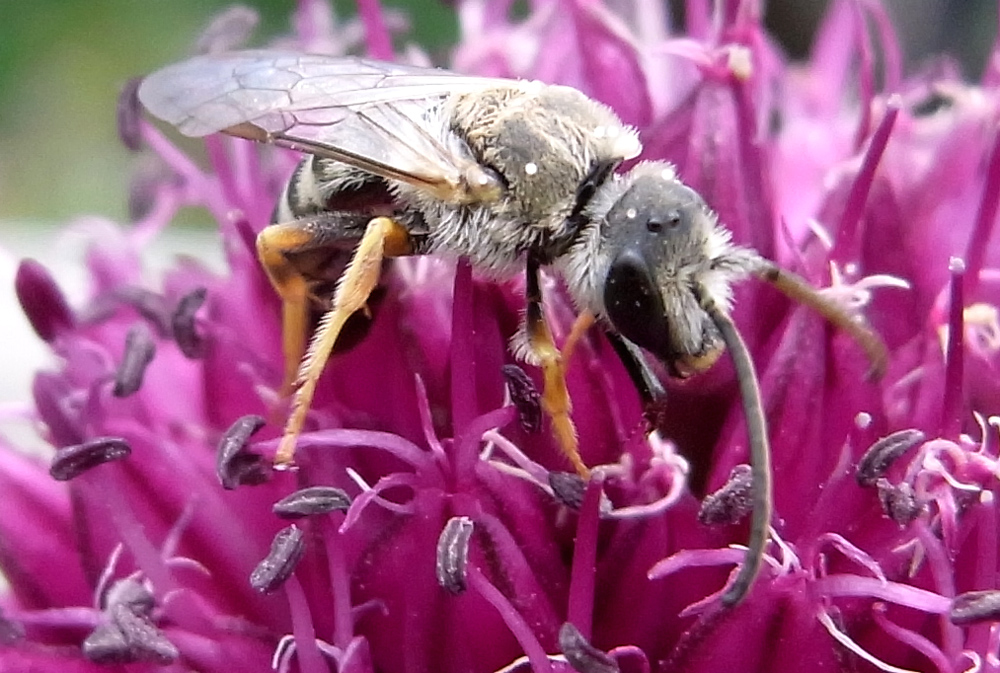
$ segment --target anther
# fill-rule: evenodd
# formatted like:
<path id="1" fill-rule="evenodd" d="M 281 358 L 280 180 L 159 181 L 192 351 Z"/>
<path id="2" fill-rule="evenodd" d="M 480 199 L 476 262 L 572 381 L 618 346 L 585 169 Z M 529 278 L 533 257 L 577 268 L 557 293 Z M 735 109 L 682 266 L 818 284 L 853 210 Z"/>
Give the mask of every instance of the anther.
<path id="1" fill-rule="evenodd" d="M 575 473 L 551 471 L 548 475 L 549 484 L 556 499 L 562 504 L 574 510 L 579 510 L 582 506 L 586 485 L 582 477 Z"/>
<path id="2" fill-rule="evenodd" d="M 594 647 L 572 623 L 566 622 L 560 627 L 558 638 L 560 648 L 572 668 L 581 673 L 618 673 L 619 668 L 616 662 L 604 652 Z"/>
<path id="3" fill-rule="evenodd" d="M 174 339 L 182 353 L 190 359 L 196 359 L 202 357 L 204 353 L 204 341 L 197 331 L 195 323 L 196 313 L 205 301 L 208 291 L 202 287 L 190 292 L 182 297 L 171 316 L 171 328 Z"/>
<path id="4" fill-rule="evenodd" d="M 525 431 L 534 434 L 538 433 L 541 429 L 542 423 L 542 417 L 540 401 L 540 395 L 531 378 L 518 366 L 513 364 L 503 365 L 502 372 L 512 401 L 517 411 L 520 424 Z"/>
<path id="5" fill-rule="evenodd" d="M 331 486 L 313 486 L 296 491 L 282 499 L 273 505 L 272 511 L 278 516 L 285 519 L 296 519 L 311 516 L 327 514 L 336 510 L 345 511 L 350 507 L 351 500 L 345 491 Z"/>
<path id="6" fill-rule="evenodd" d="M 267 557 L 259 563 L 251 574 L 250 583 L 255 590 L 262 593 L 270 593 L 278 589 L 291 575 L 304 554 L 305 546 L 303 532 L 294 525 L 290 525 L 277 533 L 273 539 L 271 549 Z"/>
<path id="7" fill-rule="evenodd" d="M 449 519 L 438 539 L 436 557 L 436 576 L 439 585 L 453 595 L 460 595 L 467 589 L 466 578 L 469 545 L 474 526 L 471 518 L 462 516 Z"/>
<path id="8" fill-rule="evenodd" d="M 967 592 L 956 596 L 953 600 L 949 615 L 950 620 L 957 625 L 966 625 L 989 621 L 994 622 L 1000 621 L 1000 591 L 993 590 Z"/>
<path id="9" fill-rule="evenodd" d="M 706 525 L 733 524 L 742 520 L 753 509 L 753 494 L 752 471 L 750 465 L 742 464 L 733 468 L 727 481 L 720 489 L 705 497 L 701 505 L 698 516 L 700 522 Z"/>
<path id="10" fill-rule="evenodd" d="M 116 116 L 116 124 L 119 138 L 124 146 L 133 153 L 139 151 L 142 147 L 140 127 L 140 121 L 142 117 L 141 108 L 137 93 L 142 78 L 132 78 L 127 81 L 121 90 L 117 101 Z"/>
<path id="11" fill-rule="evenodd" d="M 911 448 L 923 442 L 926 437 L 924 433 L 915 429 L 908 429 L 895 432 L 876 441 L 865 453 L 859 461 L 856 473 L 856 479 L 859 485 L 867 487 L 874 486 L 880 477 L 884 475 L 894 461 Z"/>
<path id="12" fill-rule="evenodd" d="M 113 392 L 114 396 L 121 398 L 130 396 L 140 389 L 146 369 L 155 356 L 156 346 L 151 334 L 144 324 L 139 323 L 131 327 L 128 331 L 125 338 L 125 346 L 123 356 L 115 374 Z"/>
<path id="13" fill-rule="evenodd" d="M 101 664 L 123 664 L 141 662 L 149 662 L 166 665 L 176 661 L 179 656 L 179 651 L 152 623 L 147 617 L 133 612 L 126 606 L 120 605 L 109 609 L 110 623 L 100 624 L 84 641 L 82 647 L 84 656 L 90 661 Z"/>
<path id="14" fill-rule="evenodd" d="M 883 510 L 891 519 L 901 526 L 906 526 L 919 516 L 923 508 L 922 504 L 918 502 L 912 486 L 906 482 L 901 483 L 897 486 L 892 485 L 886 478 L 880 477 L 876 482 L 879 500 Z"/>
<path id="15" fill-rule="evenodd" d="M 133 661 L 147 661 L 162 664 L 170 664 L 180 656 L 178 650 L 146 616 L 132 611 L 128 605 L 120 604 L 110 608 L 110 615 L 113 623 L 123 635 L 126 642 L 133 656 Z"/>
<path id="16" fill-rule="evenodd" d="M 130 447 L 124 439 L 111 437 L 99 437 L 80 444 L 62 448 L 57 450 L 50 466 L 50 475 L 58 481 L 67 481 L 76 477 L 92 468 L 104 463 L 125 458 L 131 453 Z"/>
<path id="17" fill-rule="evenodd" d="M 104 601 L 105 607 L 109 609 L 120 605 L 125 606 L 133 613 L 146 616 L 150 615 L 155 605 L 155 599 L 152 593 L 139 582 L 133 579 L 123 579 L 113 584 L 106 593 Z"/>
<path id="18" fill-rule="evenodd" d="M 247 415 L 239 419 L 225 432 L 220 440 L 217 451 L 216 471 L 222 487 L 230 491 L 241 485 L 257 485 L 265 482 L 271 477 L 270 464 L 259 455 L 247 450 L 248 441 L 266 422 L 261 416 Z"/>

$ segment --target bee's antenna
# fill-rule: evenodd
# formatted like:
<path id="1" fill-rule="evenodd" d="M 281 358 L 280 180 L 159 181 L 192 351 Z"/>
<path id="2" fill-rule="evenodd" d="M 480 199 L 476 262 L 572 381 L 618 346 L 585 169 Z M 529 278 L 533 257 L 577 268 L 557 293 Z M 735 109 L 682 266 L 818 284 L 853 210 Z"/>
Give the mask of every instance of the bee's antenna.
<path id="1" fill-rule="evenodd" d="M 745 598 L 759 572 L 765 547 L 768 541 L 768 533 L 772 511 L 772 492 L 769 442 L 756 370 L 746 345 L 730 316 L 715 303 L 704 287 L 697 287 L 696 293 L 703 308 L 713 320 L 732 358 L 741 395 L 750 447 L 753 509 L 752 507 L 750 538 L 744 560 L 736 577 L 721 599 L 724 607 L 733 607 Z"/>
<path id="2" fill-rule="evenodd" d="M 822 294 L 806 280 L 800 276 L 777 266 L 768 260 L 762 260 L 756 270 L 757 275 L 794 301 L 811 308 L 817 312 L 833 325 L 849 334 L 863 349 L 870 363 L 869 378 L 878 379 L 885 373 L 888 362 L 888 352 L 881 338 L 862 323 L 854 319 L 841 305 Z"/>

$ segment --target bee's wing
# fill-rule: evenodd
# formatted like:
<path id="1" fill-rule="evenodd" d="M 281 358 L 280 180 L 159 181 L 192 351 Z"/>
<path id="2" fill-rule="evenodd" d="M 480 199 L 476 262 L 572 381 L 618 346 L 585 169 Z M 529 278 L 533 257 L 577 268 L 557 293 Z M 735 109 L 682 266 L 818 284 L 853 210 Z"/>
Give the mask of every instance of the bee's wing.
<path id="1" fill-rule="evenodd" d="M 218 132 L 269 142 L 341 161 L 366 171 L 419 186 L 446 200 L 469 201 L 467 178 L 479 167 L 465 143 L 456 136 L 443 138 L 433 123 L 434 110 L 449 94 L 475 91 L 492 86 L 510 84 L 507 80 L 462 76 L 448 71 L 349 58 L 265 50 L 254 50 L 199 56 L 165 68 L 146 77 L 139 90 L 139 99 L 151 113 L 176 126 L 185 135 L 200 136 Z"/>

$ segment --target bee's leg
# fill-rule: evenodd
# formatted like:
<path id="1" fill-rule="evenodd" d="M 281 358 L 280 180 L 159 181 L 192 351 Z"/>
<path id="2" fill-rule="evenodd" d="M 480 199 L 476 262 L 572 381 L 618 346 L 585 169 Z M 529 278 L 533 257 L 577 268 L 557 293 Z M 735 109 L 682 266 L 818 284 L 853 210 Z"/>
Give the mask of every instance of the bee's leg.
<path id="1" fill-rule="evenodd" d="M 275 459 L 275 467 L 290 467 L 293 461 L 296 439 L 301 431 L 319 378 L 343 325 L 355 311 L 365 309 L 369 296 L 378 283 L 383 259 L 387 257 L 404 256 L 414 253 L 408 229 L 389 217 L 376 217 L 369 222 L 351 260 L 338 283 L 331 308 L 323 316 L 298 370 L 295 380 L 296 389 L 291 411 Z M 290 285 L 295 291 L 299 291 L 296 280 Z M 296 301 L 300 295 L 293 295 Z"/>
<path id="2" fill-rule="evenodd" d="M 284 368 L 280 397 L 284 399 L 291 393 L 305 349 L 310 320 L 311 292 L 314 279 L 294 257 L 301 254 L 338 248 L 348 254 L 364 232 L 364 221 L 358 226 L 356 216 L 325 212 L 285 223 L 272 224 L 259 233 L 256 243 L 258 257 L 272 285 L 282 301 L 282 336 Z"/>
<path id="3" fill-rule="evenodd" d="M 589 311 L 584 311 L 577 316 L 563 345 L 562 351 L 564 366 L 568 365 L 569 360 L 571 359 L 577 345 L 589 329 L 596 321 L 594 314 Z"/>
<path id="4" fill-rule="evenodd" d="M 566 383 L 564 362 L 561 354 L 556 346 L 543 314 L 539 272 L 540 265 L 537 259 L 529 256 L 527 263 L 526 298 L 527 305 L 525 321 L 527 340 L 532 357 L 542 369 L 544 378 L 544 390 L 542 398 L 542 407 L 552 420 L 553 432 L 562 450 L 580 476 L 589 478 L 589 470 L 580 457 L 575 427 L 570 416 L 572 406 Z"/>

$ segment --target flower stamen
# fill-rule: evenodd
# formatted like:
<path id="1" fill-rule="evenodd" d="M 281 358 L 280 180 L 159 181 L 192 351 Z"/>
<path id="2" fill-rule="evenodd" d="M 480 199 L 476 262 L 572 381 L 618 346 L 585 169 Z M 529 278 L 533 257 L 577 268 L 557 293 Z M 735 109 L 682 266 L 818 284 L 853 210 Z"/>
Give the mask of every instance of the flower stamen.
<path id="1" fill-rule="evenodd" d="M 346 511 L 351 505 L 350 497 L 341 489 L 330 486 L 314 486 L 298 490 L 280 500 L 273 505 L 272 510 L 278 517 L 285 519 L 296 519 L 327 514 L 334 511 Z"/>
<path id="2" fill-rule="evenodd" d="M 291 576 L 305 551 L 305 545 L 303 532 L 293 524 L 279 531 L 273 539 L 269 553 L 256 567 L 250 577 L 250 585 L 260 593 L 271 593 L 281 587 Z"/>
<path id="3" fill-rule="evenodd" d="M 461 516 L 449 519 L 438 539 L 435 568 L 438 585 L 454 595 L 459 595 L 465 592 L 467 588 L 466 582 L 469 546 L 470 540 L 474 527 L 472 520 L 468 517 Z"/>
<path id="4" fill-rule="evenodd" d="M 138 391 L 141 387 L 145 372 L 155 355 L 156 345 L 147 327 L 143 323 L 138 323 L 130 328 L 126 335 L 124 353 L 114 377 L 113 395 L 120 398 L 127 397 Z"/>
<path id="5" fill-rule="evenodd" d="M 204 356 L 205 345 L 203 339 L 196 329 L 196 313 L 203 304 L 207 296 L 206 288 L 200 287 L 184 295 L 171 315 L 171 329 L 173 337 L 182 353 L 189 359 L 197 359 Z"/>
<path id="6" fill-rule="evenodd" d="M 77 445 L 64 447 L 57 450 L 50 466 L 49 472 L 52 477 L 58 481 L 68 481 L 101 464 L 126 458 L 131 454 L 131 448 L 125 439 L 113 437 L 98 437 Z"/>

